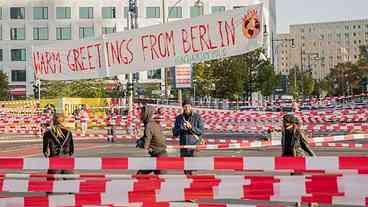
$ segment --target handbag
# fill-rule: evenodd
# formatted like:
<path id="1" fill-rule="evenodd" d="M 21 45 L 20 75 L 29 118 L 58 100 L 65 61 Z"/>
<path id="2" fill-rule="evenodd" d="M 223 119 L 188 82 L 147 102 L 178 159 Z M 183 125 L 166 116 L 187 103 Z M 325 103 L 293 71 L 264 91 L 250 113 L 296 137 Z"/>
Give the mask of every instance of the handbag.
<path id="1" fill-rule="evenodd" d="M 140 138 L 136 141 L 136 148 L 139 148 L 144 149 L 145 141 L 145 137 L 144 136 Z"/>

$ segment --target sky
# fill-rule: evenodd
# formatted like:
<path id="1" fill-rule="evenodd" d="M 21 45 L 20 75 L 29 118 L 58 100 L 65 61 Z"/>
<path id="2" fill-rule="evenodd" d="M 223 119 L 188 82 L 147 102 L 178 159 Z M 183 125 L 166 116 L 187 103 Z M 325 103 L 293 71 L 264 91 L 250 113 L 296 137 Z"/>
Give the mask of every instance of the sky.
<path id="1" fill-rule="evenodd" d="M 277 33 L 287 33 L 289 30 L 289 24 L 297 24 L 310 23 L 332 21 L 352 20 L 357 19 L 368 19 L 368 0 L 276 0 L 277 18 Z"/>

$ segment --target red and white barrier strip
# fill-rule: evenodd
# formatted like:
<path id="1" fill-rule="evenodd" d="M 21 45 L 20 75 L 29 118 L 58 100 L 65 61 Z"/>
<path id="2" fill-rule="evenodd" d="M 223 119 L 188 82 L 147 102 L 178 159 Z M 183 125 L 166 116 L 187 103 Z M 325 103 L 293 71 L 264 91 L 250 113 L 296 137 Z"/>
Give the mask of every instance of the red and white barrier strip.
<path id="1" fill-rule="evenodd" d="M 125 203 L 119 202 L 119 199 L 114 199 L 114 197 L 118 197 L 116 194 L 115 196 L 100 194 L 102 195 L 94 194 L 83 194 L 81 195 L 57 195 L 43 196 L 23 197 L 1 198 L 0 201 L 0 207 L 55 207 L 55 203 L 60 207 L 287 207 L 284 205 L 256 205 L 234 204 L 218 204 L 220 203 L 212 204 L 203 204 L 180 202 L 145 202 Z M 108 200 L 112 200 L 112 202 L 108 204 L 104 202 Z"/>
<path id="2" fill-rule="evenodd" d="M 2 184 L 2 188 L 6 192 L 64 192 L 78 193 L 72 197 L 65 197 L 53 206 L 70 205 L 81 205 L 81 203 L 59 203 L 64 201 L 72 202 L 84 195 L 95 196 L 99 199 L 89 197 L 88 202 L 99 202 L 97 203 L 82 203 L 94 205 L 131 203 L 142 202 L 148 202 L 152 203 L 164 201 L 190 200 L 205 199 L 239 199 L 290 202 L 314 202 L 326 204 L 359 205 L 364 205 L 368 196 L 368 187 L 361 183 L 368 183 L 368 176 L 359 175 L 335 176 L 315 175 L 317 176 L 249 176 L 241 177 L 237 176 L 218 179 L 206 178 L 208 179 L 176 179 L 172 180 L 146 179 L 130 180 L 94 181 L 67 180 L 57 181 L 38 181 L 10 180 L 4 180 Z"/>
<path id="3" fill-rule="evenodd" d="M 358 149 L 368 149 L 368 144 L 364 144 L 348 143 L 312 143 L 311 146 L 320 147 L 330 147 L 341 148 Z"/>
<path id="4" fill-rule="evenodd" d="M 0 158 L 0 169 L 29 170 L 63 169 L 67 170 L 157 170 L 244 170 L 255 170 L 272 171 L 293 170 L 310 171 L 317 170 L 329 172 L 334 172 L 344 170 L 351 170 L 356 171 L 368 169 L 368 157 L 364 156 L 358 157 L 340 156 L 342 157 L 183 157 L 160 157 L 156 158 L 146 157 L 119 157 L 79 158 L 74 157 L 70 158 L 59 157 L 51 158 Z"/>

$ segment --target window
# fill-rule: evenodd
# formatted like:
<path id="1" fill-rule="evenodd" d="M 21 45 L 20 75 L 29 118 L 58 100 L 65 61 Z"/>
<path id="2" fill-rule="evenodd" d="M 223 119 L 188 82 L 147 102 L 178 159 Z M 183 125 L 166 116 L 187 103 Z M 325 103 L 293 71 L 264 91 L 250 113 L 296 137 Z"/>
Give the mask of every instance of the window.
<path id="1" fill-rule="evenodd" d="M 345 30 L 349 30 L 349 26 L 345 26 Z"/>
<path id="2" fill-rule="evenodd" d="M 124 18 L 128 18 L 128 7 L 124 7 Z"/>
<path id="3" fill-rule="evenodd" d="M 102 33 L 105 34 L 115 33 L 116 31 L 116 27 L 102 27 Z"/>
<path id="4" fill-rule="evenodd" d="M 105 19 L 111 19 L 116 18 L 116 8 L 114 7 L 103 7 L 102 10 L 102 17 Z"/>
<path id="5" fill-rule="evenodd" d="M 161 79 L 161 69 L 157 69 L 155 70 L 151 70 L 147 72 L 147 78 L 150 79 Z"/>
<path id="6" fill-rule="evenodd" d="M 304 33 L 305 31 L 303 27 L 301 30 L 301 33 Z"/>
<path id="7" fill-rule="evenodd" d="M 211 8 L 211 12 L 214 13 L 224 12 L 225 10 L 225 6 L 214 6 Z"/>
<path id="8" fill-rule="evenodd" d="M 59 19 L 70 19 L 71 17 L 71 7 L 56 7 L 56 18 Z"/>
<path id="9" fill-rule="evenodd" d="M 11 19 L 24 19 L 25 17 L 25 8 L 23 7 L 11 7 L 10 10 L 10 15 Z"/>
<path id="10" fill-rule="evenodd" d="M 92 19 L 93 17 L 93 7 L 80 7 L 79 10 L 79 14 L 81 19 Z"/>
<path id="11" fill-rule="evenodd" d="M 25 28 L 11 28 L 10 33 L 11 36 L 11 40 L 25 40 Z"/>
<path id="12" fill-rule="evenodd" d="M 37 27 L 33 28 L 33 40 L 48 40 L 48 28 L 46 27 Z"/>
<path id="13" fill-rule="evenodd" d="M 146 17 L 149 18 L 160 18 L 160 7 L 147 7 L 146 10 Z"/>
<path id="14" fill-rule="evenodd" d="M 349 39 L 349 33 L 345 33 L 345 39 Z"/>
<path id="15" fill-rule="evenodd" d="M 57 27 L 56 30 L 56 39 L 59 40 L 69 40 L 73 39 L 71 37 L 71 27 Z"/>
<path id="16" fill-rule="evenodd" d="M 337 37 L 340 41 L 341 39 L 341 34 L 339 33 L 338 32 Z"/>
<path id="17" fill-rule="evenodd" d="M 0 7 L 0 19 L 2 19 L 2 7 Z"/>
<path id="18" fill-rule="evenodd" d="M 25 61 L 26 59 L 26 49 L 11 49 L 11 61 Z"/>
<path id="19" fill-rule="evenodd" d="M 323 40 L 325 39 L 325 35 L 322 35 L 320 36 L 322 41 Z"/>
<path id="20" fill-rule="evenodd" d="M 38 20 L 44 19 L 48 19 L 48 7 L 33 7 L 33 19 Z"/>
<path id="21" fill-rule="evenodd" d="M 184 17 L 182 15 L 182 7 L 169 7 L 168 16 L 168 18 L 180 18 Z"/>
<path id="22" fill-rule="evenodd" d="M 195 17 L 203 15 L 203 7 L 201 6 L 193 6 L 191 7 L 190 8 L 190 17 Z"/>
<path id="23" fill-rule="evenodd" d="M 0 61 L 3 61 L 3 49 L 0 49 Z"/>
<path id="24" fill-rule="evenodd" d="M 356 35 L 355 31 L 353 34 L 354 38 Z"/>
<path id="25" fill-rule="evenodd" d="M 11 73 L 11 81 L 20 82 L 25 82 L 26 80 L 26 70 L 12 70 Z"/>
<path id="26" fill-rule="evenodd" d="M 245 8 L 244 7 L 246 6 L 234 6 L 233 9 Z"/>
<path id="27" fill-rule="evenodd" d="M 79 35 L 80 39 L 85 39 L 94 37 L 94 30 L 93 26 L 91 27 L 80 27 L 79 30 Z"/>

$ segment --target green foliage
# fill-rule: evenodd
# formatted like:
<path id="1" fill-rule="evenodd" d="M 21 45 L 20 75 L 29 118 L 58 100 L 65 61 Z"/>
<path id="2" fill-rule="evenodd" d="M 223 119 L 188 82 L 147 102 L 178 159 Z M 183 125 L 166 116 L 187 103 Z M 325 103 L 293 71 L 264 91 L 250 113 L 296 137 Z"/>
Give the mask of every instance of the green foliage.
<path id="1" fill-rule="evenodd" d="M 0 71 L 0 100 L 7 100 L 8 98 L 8 93 L 9 87 L 8 85 L 9 81 L 8 83 L 8 78 L 6 74 L 2 71 Z"/>
<path id="2" fill-rule="evenodd" d="M 67 81 L 69 82 L 61 81 L 49 81 L 41 85 L 41 97 L 49 98 L 66 97 L 71 97 L 94 98 L 101 98 L 106 97 L 106 91 L 105 86 L 103 82 L 99 80 L 79 80 L 77 81 Z"/>
<path id="3" fill-rule="evenodd" d="M 233 98 L 243 97 L 250 88 L 251 86 L 253 92 L 260 91 L 265 96 L 271 95 L 274 89 L 279 83 L 280 77 L 275 74 L 272 66 L 269 61 L 259 60 L 259 57 L 262 50 L 255 50 L 255 51 L 242 55 L 217 60 L 209 61 L 203 63 L 195 64 L 193 68 L 193 77 L 196 83 L 196 94 L 200 96 L 212 96 L 220 98 L 228 98 L 235 99 Z M 249 84 L 251 80 L 251 84 Z"/>

